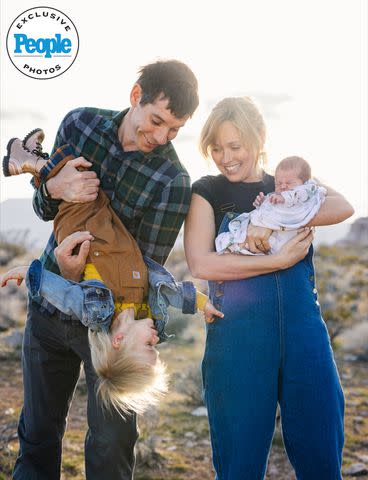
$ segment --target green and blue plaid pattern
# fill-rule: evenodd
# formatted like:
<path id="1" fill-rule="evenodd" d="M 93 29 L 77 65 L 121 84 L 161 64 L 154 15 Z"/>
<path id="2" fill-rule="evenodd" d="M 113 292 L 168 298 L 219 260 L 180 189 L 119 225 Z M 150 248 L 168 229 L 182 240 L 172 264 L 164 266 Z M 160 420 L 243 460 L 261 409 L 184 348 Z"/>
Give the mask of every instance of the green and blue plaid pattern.
<path id="1" fill-rule="evenodd" d="M 117 136 L 118 127 L 127 111 L 119 112 L 94 108 L 81 108 L 69 112 L 62 122 L 57 134 L 52 154 L 62 145 L 69 144 L 75 152 L 76 156 L 82 156 L 93 164 L 91 168 L 96 172 L 100 180 L 100 186 L 110 198 L 111 204 L 117 214 L 136 240 L 143 254 L 163 265 L 173 246 L 189 208 L 191 190 L 189 175 L 179 160 L 171 143 L 158 147 L 148 154 L 138 151 L 124 152 Z M 57 212 L 59 201 L 43 197 L 42 189 L 36 189 L 33 200 L 34 210 L 40 218 L 46 221 L 53 219 Z M 40 260 L 48 270 L 59 273 L 53 251 L 56 246 L 55 238 L 52 234 Z"/>
<path id="2" fill-rule="evenodd" d="M 47 163 L 40 169 L 39 176 L 41 181 L 46 181 L 49 173 L 54 170 L 55 167 L 61 162 L 67 158 L 65 157 L 70 157 L 75 158 L 75 153 L 70 146 L 66 144 L 60 147 L 56 150 L 54 152 L 50 158 L 48 158 Z"/>

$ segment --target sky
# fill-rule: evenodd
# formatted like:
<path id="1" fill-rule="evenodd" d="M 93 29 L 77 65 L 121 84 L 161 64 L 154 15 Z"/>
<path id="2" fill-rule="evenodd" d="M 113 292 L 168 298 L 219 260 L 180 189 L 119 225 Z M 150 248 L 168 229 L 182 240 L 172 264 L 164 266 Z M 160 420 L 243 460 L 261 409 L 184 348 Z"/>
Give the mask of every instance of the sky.
<path id="1" fill-rule="evenodd" d="M 263 112 L 267 126 L 267 151 L 270 172 L 283 157 L 290 155 L 301 155 L 310 162 L 314 175 L 346 196 L 355 208 L 355 218 L 368 215 L 367 170 L 368 136 L 367 64 L 368 60 L 368 13 L 366 0 L 253 0 L 201 1 L 190 7 L 183 2 L 160 0 L 86 2 L 48 0 L 47 5 L 61 10 L 72 19 L 79 32 L 80 46 L 78 57 L 70 69 L 60 77 L 42 81 L 23 76 L 10 62 L 4 45 L 8 29 L 16 16 L 37 4 L 27 0 L 4 0 L 1 4 L 1 152 L 5 153 L 8 139 L 15 136 L 23 137 L 32 128 L 42 127 L 46 132 L 45 147 L 50 150 L 59 123 L 67 112 L 75 107 L 90 106 L 120 110 L 128 106 L 129 94 L 140 66 L 160 58 L 176 58 L 187 63 L 195 73 L 199 82 L 200 106 L 174 142 L 178 154 L 194 180 L 216 170 L 198 154 L 198 139 L 201 127 L 216 102 L 227 96 L 252 96 Z M 28 175 L 4 179 L 0 174 L 0 200 L 33 196 Z"/>

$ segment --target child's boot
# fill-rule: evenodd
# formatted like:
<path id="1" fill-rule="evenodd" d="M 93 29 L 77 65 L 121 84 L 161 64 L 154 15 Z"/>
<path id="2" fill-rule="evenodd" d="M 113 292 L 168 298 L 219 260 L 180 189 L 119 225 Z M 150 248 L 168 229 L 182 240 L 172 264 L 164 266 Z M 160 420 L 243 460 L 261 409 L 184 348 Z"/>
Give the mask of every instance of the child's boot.
<path id="1" fill-rule="evenodd" d="M 36 165 L 41 161 L 42 165 L 46 162 L 39 155 L 31 153 L 24 148 L 22 141 L 18 138 L 12 138 L 7 145 L 7 155 L 3 159 L 3 170 L 4 176 L 9 176 L 18 175 L 24 173 L 30 173 L 37 176 L 40 170 L 40 164 Z"/>
<path id="2" fill-rule="evenodd" d="M 42 150 L 42 143 L 45 136 L 43 130 L 38 127 L 27 134 L 23 140 L 22 144 L 24 149 L 29 152 L 36 155 L 41 157 L 44 159 L 48 159 L 49 155 Z"/>

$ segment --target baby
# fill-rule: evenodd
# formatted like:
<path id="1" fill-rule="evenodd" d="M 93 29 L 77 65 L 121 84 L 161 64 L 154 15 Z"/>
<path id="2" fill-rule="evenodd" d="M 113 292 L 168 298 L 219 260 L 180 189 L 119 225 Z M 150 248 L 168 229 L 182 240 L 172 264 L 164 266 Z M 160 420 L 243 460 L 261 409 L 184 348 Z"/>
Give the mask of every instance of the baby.
<path id="1" fill-rule="evenodd" d="M 73 282 L 47 270 L 39 260 L 34 260 L 30 266 L 18 267 L 7 272 L 1 279 L 1 286 L 5 286 L 9 280 L 16 280 L 19 285 L 24 278 L 31 296 L 73 318 L 79 319 L 88 329 L 92 363 L 99 378 L 98 393 L 104 407 L 113 407 L 122 413 L 133 410 L 139 413 L 157 400 L 158 396 L 166 390 L 166 377 L 164 365 L 159 359 L 154 345 L 169 338 L 164 329 L 168 319 L 167 307 L 171 305 L 180 309 L 184 313 L 194 313 L 199 309 L 205 312 L 206 321 L 212 321 L 215 316 L 223 316 L 209 301 L 207 296 L 196 290 L 192 282 L 177 282 L 165 268 L 149 258 L 143 257 L 137 244 L 113 210 L 107 197 L 100 188 L 98 198 L 94 201 L 82 204 L 73 204 L 62 201 L 59 206 L 59 211 L 54 220 L 54 233 L 59 245 L 75 231 L 90 231 L 94 238 L 84 271 L 82 283 Z M 36 187 L 45 188 L 45 181 L 57 173 L 74 156 L 69 144 L 60 148 L 49 158 L 42 150 L 43 130 L 35 129 L 22 140 L 16 138 L 9 141 L 3 164 L 4 176 L 32 173 Z"/>
<path id="2" fill-rule="evenodd" d="M 305 226 L 316 215 L 326 196 L 326 189 L 316 184 L 311 178 L 311 167 L 303 158 L 296 156 L 284 158 L 278 165 L 275 172 L 275 192 L 267 195 L 260 193 L 255 202 L 256 209 L 249 213 L 243 213 L 229 222 L 228 231 L 218 235 L 215 241 L 216 251 L 220 253 L 239 253 L 247 255 L 254 255 L 246 248 L 245 241 L 249 223 L 255 226 L 267 227 L 273 230 L 269 240 L 271 248 L 270 253 L 278 252 L 285 243 L 297 234 L 298 229 Z"/>

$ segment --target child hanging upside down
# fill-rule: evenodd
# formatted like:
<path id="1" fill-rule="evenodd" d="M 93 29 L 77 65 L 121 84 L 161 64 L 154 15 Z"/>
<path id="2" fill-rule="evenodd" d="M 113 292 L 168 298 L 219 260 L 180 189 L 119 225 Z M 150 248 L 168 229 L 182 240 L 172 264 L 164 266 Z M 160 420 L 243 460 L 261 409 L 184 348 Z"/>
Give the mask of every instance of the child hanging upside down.
<path id="1" fill-rule="evenodd" d="M 30 266 L 17 267 L 4 274 L 1 280 L 1 286 L 5 286 L 9 280 L 17 280 L 18 286 L 25 277 L 27 287 L 32 297 L 40 296 L 63 313 L 79 320 L 88 328 L 92 362 L 99 379 L 98 393 L 103 405 L 108 408 L 113 407 L 123 413 L 133 410 L 140 413 L 150 404 L 156 401 L 159 394 L 166 391 L 166 380 L 165 367 L 159 359 L 155 346 L 160 341 L 165 341 L 168 337 L 164 329 L 168 319 L 167 307 L 170 305 L 180 309 L 184 313 L 194 314 L 198 309 L 204 311 L 206 321 L 211 322 L 214 316 L 223 316 L 209 301 L 207 296 L 196 290 L 192 282 L 176 282 L 173 276 L 162 266 L 148 257 L 143 257 L 136 242 L 114 211 L 106 194 L 100 189 L 96 200 L 86 203 L 71 203 L 62 201 L 54 221 L 54 233 L 58 245 L 77 231 L 90 232 L 93 238 L 84 271 L 82 283 L 68 280 L 46 269 L 39 260 L 34 260 Z M 32 173 L 37 188 L 45 188 L 45 181 L 54 176 L 67 162 L 75 157 L 70 145 L 61 146 L 50 159 L 42 150 L 43 130 L 37 129 L 29 133 L 22 142 L 18 137 L 10 140 L 3 162 L 4 176 Z"/>

